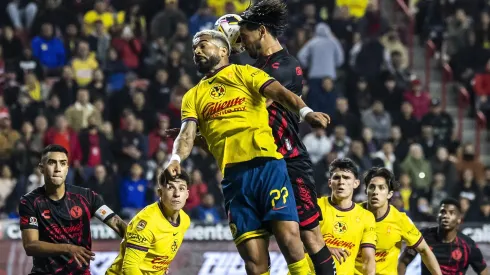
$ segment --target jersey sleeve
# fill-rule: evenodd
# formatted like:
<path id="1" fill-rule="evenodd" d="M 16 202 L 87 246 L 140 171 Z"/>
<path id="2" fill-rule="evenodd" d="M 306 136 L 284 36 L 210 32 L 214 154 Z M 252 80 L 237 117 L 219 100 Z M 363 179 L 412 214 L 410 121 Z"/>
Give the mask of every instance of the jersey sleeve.
<path id="1" fill-rule="evenodd" d="M 147 220 L 140 218 L 137 215 L 128 225 L 126 235 L 125 233 L 126 244 L 126 248 L 130 248 L 145 252 L 147 252 L 153 242 L 154 237 L 152 231 L 148 228 L 148 224 Z"/>
<path id="2" fill-rule="evenodd" d="M 408 247 L 411 248 L 415 248 L 422 242 L 423 238 L 421 233 L 416 226 L 411 220 L 405 213 L 401 213 L 400 219 L 401 225 L 402 237 L 405 241 Z"/>
<path id="3" fill-rule="evenodd" d="M 474 271 L 478 274 L 484 270 L 487 266 L 486 262 L 484 259 L 481 251 L 475 243 L 471 243 L 470 246 L 470 264 Z"/>
<path id="4" fill-rule="evenodd" d="M 34 207 L 30 201 L 24 198 L 21 198 L 19 206 L 20 226 L 21 231 L 22 230 L 27 229 L 38 229 L 38 222 L 37 215 L 34 209 Z"/>
<path id="5" fill-rule="evenodd" d="M 105 203 L 102 197 L 102 196 L 91 190 L 88 190 L 88 198 L 90 203 L 91 215 L 94 216 L 101 221 L 104 222 L 106 221 L 115 215 L 115 214 L 112 209 L 109 208 Z"/>
<path id="6" fill-rule="evenodd" d="M 270 84 L 276 80 L 270 76 L 265 72 L 259 69 L 249 65 L 241 66 L 236 65 L 236 68 L 238 76 L 242 81 L 249 91 L 262 95 L 263 95 L 263 90 Z"/>
<path id="7" fill-rule="evenodd" d="M 182 123 L 186 122 L 187 121 L 193 121 L 197 123 L 198 119 L 196 107 L 196 101 L 195 94 L 196 94 L 194 89 L 190 89 L 183 97 L 182 102 L 181 113 L 181 117 Z"/>
<path id="8" fill-rule="evenodd" d="M 360 248 L 371 247 L 374 249 L 376 248 L 377 239 L 376 232 L 376 224 L 374 216 L 372 213 L 368 212 L 365 216 L 364 221 L 364 226 L 363 235 L 361 239 L 361 243 Z"/>

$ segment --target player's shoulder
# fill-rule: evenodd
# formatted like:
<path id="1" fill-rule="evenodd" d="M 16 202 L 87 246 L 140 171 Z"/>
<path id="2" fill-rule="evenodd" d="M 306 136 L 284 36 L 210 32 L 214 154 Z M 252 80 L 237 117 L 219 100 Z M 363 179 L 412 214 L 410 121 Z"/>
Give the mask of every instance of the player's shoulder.
<path id="1" fill-rule="evenodd" d="M 428 242 L 433 239 L 435 240 L 437 237 L 438 227 L 436 226 L 430 226 L 432 227 L 427 227 L 420 229 L 420 231 L 423 236 L 426 240 Z"/>
<path id="2" fill-rule="evenodd" d="M 184 210 L 180 210 L 180 225 L 185 229 L 186 229 L 190 227 L 191 221 L 190 217 Z"/>
<path id="3" fill-rule="evenodd" d="M 141 210 L 131 219 L 130 223 L 135 225 L 138 230 L 141 230 L 145 228 L 151 228 L 158 224 L 162 224 L 162 218 L 161 220 L 162 215 L 160 210 L 158 206 L 158 201 L 147 206 Z"/>
<path id="4" fill-rule="evenodd" d="M 65 190 L 68 193 L 73 194 L 80 195 L 85 198 L 86 198 L 87 200 L 90 195 L 95 195 L 97 194 L 93 191 L 91 189 L 69 184 L 71 185 L 66 185 Z"/>
<path id="5" fill-rule="evenodd" d="M 475 247 L 477 246 L 475 242 L 472 238 L 460 231 L 458 231 L 457 236 L 459 238 L 463 240 L 470 246 Z"/>
<path id="6" fill-rule="evenodd" d="M 355 213 L 366 221 L 374 221 L 375 219 L 373 213 L 366 209 L 361 205 L 357 204 L 354 204 L 353 211 Z"/>
<path id="7" fill-rule="evenodd" d="M 31 204 L 33 203 L 41 197 L 43 197 L 45 191 L 44 186 L 41 186 L 21 196 L 20 200 L 21 204 Z"/>

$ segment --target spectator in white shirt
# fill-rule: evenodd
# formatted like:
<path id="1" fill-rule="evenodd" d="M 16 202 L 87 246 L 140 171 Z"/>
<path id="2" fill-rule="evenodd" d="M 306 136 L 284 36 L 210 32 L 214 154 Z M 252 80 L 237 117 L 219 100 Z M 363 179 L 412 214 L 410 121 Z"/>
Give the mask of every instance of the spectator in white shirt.
<path id="1" fill-rule="evenodd" d="M 332 143 L 326 135 L 325 129 L 317 128 L 319 129 L 315 129 L 304 137 L 303 142 L 309 154 L 313 164 L 318 163 L 324 156 L 330 152 L 332 147 Z"/>

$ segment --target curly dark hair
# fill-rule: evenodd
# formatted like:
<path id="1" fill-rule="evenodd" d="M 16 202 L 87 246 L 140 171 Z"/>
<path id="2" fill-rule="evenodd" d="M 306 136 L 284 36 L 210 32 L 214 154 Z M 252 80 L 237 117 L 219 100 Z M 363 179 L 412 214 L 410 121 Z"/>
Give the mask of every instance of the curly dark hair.
<path id="1" fill-rule="evenodd" d="M 275 37 L 282 34 L 286 30 L 288 19 L 288 11 L 286 3 L 282 0 L 259 0 L 249 7 L 241 16 L 242 20 L 239 24 L 250 30 L 255 30 L 262 26 L 266 28 L 269 33 Z"/>

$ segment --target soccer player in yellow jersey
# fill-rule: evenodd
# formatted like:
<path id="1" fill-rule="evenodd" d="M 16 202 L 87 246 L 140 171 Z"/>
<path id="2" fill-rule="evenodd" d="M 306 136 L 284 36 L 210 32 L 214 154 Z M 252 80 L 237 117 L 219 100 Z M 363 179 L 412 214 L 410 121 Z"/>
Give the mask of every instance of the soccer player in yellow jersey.
<path id="1" fill-rule="evenodd" d="M 393 173 L 389 169 L 376 167 L 369 169 L 364 178 L 364 182 L 368 185 L 366 190 L 368 197 L 368 201 L 362 205 L 363 207 L 373 213 L 376 219 L 376 231 L 377 237 L 376 254 L 376 274 L 383 275 L 388 275 L 397 274 L 398 259 L 403 240 L 408 247 L 416 249 L 421 255 L 423 261 L 432 274 L 442 274 L 439 265 L 434 255 L 422 236 L 420 232 L 405 213 L 399 212 L 394 206 L 390 205 L 389 200 L 393 195 L 397 188 L 398 183 L 395 182 Z M 356 274 L 362 274 L 362 263 L 359 257 L 356 262 Z"/>
<path id="2" fill-rule="evenodd" d="M 278 152 L 269 123 L 269 116 L 266 106 L 266 98 L 270 98 L 298 114 L 303 119 L 315 127 L 325 128 L 329 121 L 328 115 L 314 112 L 306 106 L 301 98 L 285 88 L 264 72 L 255 67 L 229 64 L 230 45 L 226 37 L 218 31 L 210 30 L 196 33 L 193 41 L 194 59 L 199 71 L 206 75 L 199 83 L 185 94 L 182 104 L 182 124 L 180 132 L 174 143 L 173 154 L 166 170 L 173 177 L 181 172 L 180 161 L 188 157 L 192 149 L 198 126 L 202 135 L 206 140 L 210 150 L 224 174 L 222 186 L 231 231 L 238 250 L 245 263 L 247 274 L 268 274 L 268 240 L 269 230 L 273 233 L 286 260 L 291 274 L 296 275 L 310 274 L 308 263 L 305 257 L 299 233 L 298 216 L 291 184 L 283 156 Z"/>
<path id="3" fill-rule="evenodd" d="M 178 176 L 172 179 L 166 178 L 163 173 L 159 175 L 158 180 L 159 187 L 158 192 L 159 200 L 140 211 L 131 221 L 128 225 L 126 234 L 124 239 L 120 246 L 120 252 L 111 267 L 107 270 L 106 275 L 157 275 L 167 274 L 170 265 L 182 243 L 185 233 L 190 225 L 190 217 L 182 210 L 189 195 L 188 186 L 190 182 L 190 178 L 186 172 L 182 171 Z"/>
<path id="4" fill-rule="evenodd" d="M 352 275 L 355 271 L 355 267 L 356 255 L 361 254 L 362 261 L 361 266 L 362 274 L 371 275 L 375 275 L 375 251 L 376 243 L 375 220 L 373 214 L 352 201 L 353 192 L 360 184 L 357 167 L 353 161 L 347 158 L 334 160 L 330 165 L 329 170 L 330 175 L 329 186 L 332 191 L 331 197 L 322 197 L 317 200 L 324 219 L 320 222 L 321 231 L 326 244 L 331 250 L 336 263 L 337 275 Z M 337 248 L 337 251 L 332 248 Z"/>

